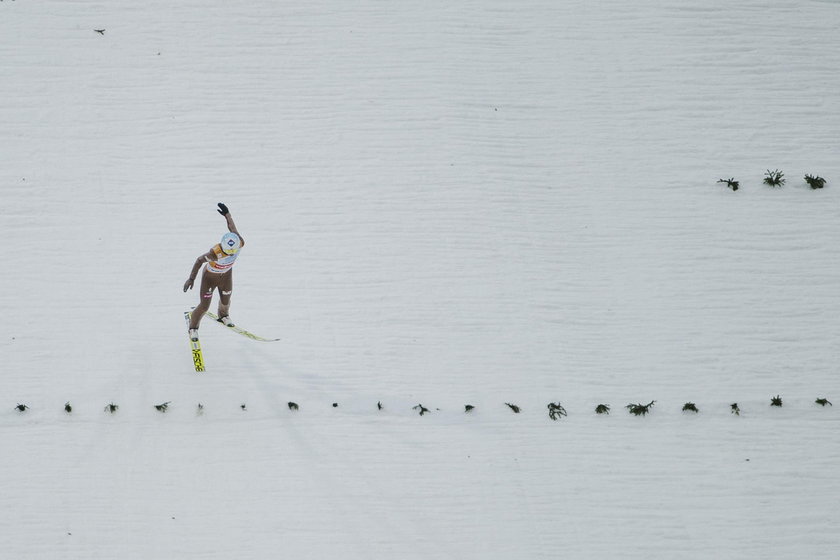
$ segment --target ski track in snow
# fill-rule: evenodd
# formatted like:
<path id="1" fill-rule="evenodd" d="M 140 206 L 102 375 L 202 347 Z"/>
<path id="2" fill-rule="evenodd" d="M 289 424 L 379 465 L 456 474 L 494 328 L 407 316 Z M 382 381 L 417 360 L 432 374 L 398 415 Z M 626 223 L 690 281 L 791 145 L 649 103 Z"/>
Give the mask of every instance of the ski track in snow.
<path id="1" fill-rule="evenodd" d="M 152 2 L 142 3 L 0 1 L 0 215 L 9 250 L 0 302 L 10 319 L 0 326 L 0 496 L 0 555 L 12 558 L 464 558 L 835 558 L 840 545 L 837 412 L 813 399 L 838 397 L 840 249 L 840 145 L 840 3 L 803 0 L 687 3 L 535 0 L 402 3 Z M 255 343 L 204 320 L 201 331 L 208 372 L 192 373 L 182 315 L 198 298 L 180 291 L 192 261 L 224 232 L 217 201 L 228 203 L 248 244 L 236 266 L 233 319 L 257 334 L 283 338 L 272 346 Z M 778 190 L 760 184 L 766 170 L 783 169 L 788 183 Z M 651 416 L 635 419 L 622 407 L 656 399 Z M 545 404 L 559 400 L 570 415 L 552 423 Z M 827 178 L 827 188 L 812 192 L 802 178 L 807 172 Z M 731 176 L 742 182 L 736 193 L 714 182 Z M 698 404 L 698 416 L 679 411 L 687 400 Z M 610 416 L 594 415 L 598 403 L 611 404 Z M 781 410 L 768 405 L 777 393 L 785 399 Z M 421 417 L 411 408 L 420 402 L 432 411 Z M 152 406 L 171 401 L 164 415 Z"/>

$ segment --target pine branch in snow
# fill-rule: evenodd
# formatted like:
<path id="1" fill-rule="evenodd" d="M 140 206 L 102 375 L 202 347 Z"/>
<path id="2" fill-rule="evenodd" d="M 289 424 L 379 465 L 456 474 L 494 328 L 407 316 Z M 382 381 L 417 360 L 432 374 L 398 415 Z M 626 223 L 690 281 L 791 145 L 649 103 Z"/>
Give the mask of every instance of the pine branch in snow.
<path id="1" fill-rule="evenodd" d="M 785 184 L 784 173 L 777 169 L 773 171 L 767 170 L 766 175 L 763 181 L 766 184 L 773 187 L 780 187 Z"/>
<path id="2" fill-rule="evenodd" d="M 816 399 L 815 403 L 820 405 L 824 407 L 826 404 L 830 406 L 834 406 L 831 402 L 824 398 L 820 398 Z"/>
<path id="3" fill-rule="evenodd" d="M 419 410 L 419 415 L 422 416 L 426 413 L 430 412 L 428 408 L 424 407 L 421 403 L 413 407 L 414 410 Z"/>
<path id="4" fill-rule="evenodd" d="M 739 182 L 737 181 L 733 178 L 728 178 L 730 179 L 720 179 L 716 182 L 721 183 L 726 183 L 727 187 L 731 188 L 733 191 L 737 191 L 739 187 Z"/>
<path id="5" fill-rule="evenodd" d="M 650 412 L 650 408 L 654 405 L 655 401 L 652 401 L 646 405 L 638 404 L 634 404 L 632 403 L 625 406 L 631 414 L 638 416 L 644 416 Z"/>
<path id="6" fill-rule="evenodd" d="M 804 176 L 806 182 L 813 190 L 820 189 L 824 188 L 826 181 L 823 177 L 815 176 L 808 174 Z"/>
<path id="7" fill-rule="evenodd" d="M 610 406 L 605 404 L 599 404 L 595 409 L 596 414 L 609 414 L 610 412 Z"/>
<path id="8" fill-rule="evenodd" d="M 558 402 L 556 403 L 549 403 L 547 406 L 549 413 L 549 418 L 555 421 L 559 418 L 567 415 L 565 408 Z"/>

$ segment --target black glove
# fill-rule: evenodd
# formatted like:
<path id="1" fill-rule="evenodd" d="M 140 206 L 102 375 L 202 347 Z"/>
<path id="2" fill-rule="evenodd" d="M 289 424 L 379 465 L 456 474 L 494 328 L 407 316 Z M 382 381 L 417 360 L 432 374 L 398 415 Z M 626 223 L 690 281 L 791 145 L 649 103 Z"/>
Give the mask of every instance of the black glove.
<path id="1" fill-rule="evenodd" d="M 218 205 L 219 209 L 217 210 L 221 215 L 226 216 L 229 212 L 229 211 L 227 207 L 224 203 L 218 203 Z"/>

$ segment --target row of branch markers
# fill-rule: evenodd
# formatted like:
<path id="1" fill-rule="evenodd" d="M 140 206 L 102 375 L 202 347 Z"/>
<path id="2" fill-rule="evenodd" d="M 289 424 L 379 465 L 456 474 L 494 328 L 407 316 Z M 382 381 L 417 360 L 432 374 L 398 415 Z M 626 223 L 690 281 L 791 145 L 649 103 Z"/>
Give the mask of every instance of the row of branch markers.
<path id="1" fill-rule="evenodd" d="M 646 416 L 654 406 L 657 401 L 652 401 L 646 404 L 631 403 L 625 406 L 629 413 L 636 416 Z M 552 420 L 557 420 L 568 415 L 566 410 L 559 402 L 547 404 L 548 417 Z M 683 412 L 699 413 L 700 410 L 694 402 L 686 402 L 682 407 Z M 609 414 L 612 408 L 606 404 L 598 404 L 593 411 L 597 414 Z M 411 408 L 421 416 L 431 413 L 431 409 L 421 404 L 419 404 Z M 104 411 L 113 414 L 117 413 L 120 406 L 112 402 L 104 406 Z M 778 395 L 770 399 L 770 407 L 783 407 L 783 399 Z M 171 401 L 167 401 L 153 406 L 159 412 L 164 413 L 168 411 Z M 829 400 L 821 397 L 813 402 L 821 407 L 834 406 Z M 29 405 L 18 403 L 13 409 L 22 414 L 30 410 Z M 513 413 L 519 414 L 523 410 L 518 405 L 510 403 L 504 403 Z M 737 402 L 729 405 L 731 414 L 740 415 L 741 411 Z M 290 410 L 297 411 L 301 408 L 297 403 L 290 401 L 286 404 Z M 64 406 L 64 411 L 68 414 L 72 414 L 74 409 L 71 403 L 67 402 Z M 470 413 L 477 408 L 467 403 L 464 407 L 464 413 Z M 203 414 L 205 410 L 204 404 L 199 403 L 196 407 L 197 414 Z M 375 405 L 380 412 L 385 408 L 380 401 Z M 248 410 L 245 403 L 238 405 L 242 411 Z M 331 407 L 338 408 L 339 404 L 335 401 Z"/>
<path id="2" fill-rule="evenodd" d="M 777 188 L 785 184 L 786 180 L 782 171 L 777 169 L 773 171 L 767 170 L 762 183 Z M 826 179 L 816 175 L 806 174 L 804 177 L 805 182 L 809 185 L 812 190 L 823 189 L 826 184 Z M 717 183 L 724 183 L 734 191 L 739 190 L 740 182 L 731 177 L 727 179 L 719 179 Z"/>

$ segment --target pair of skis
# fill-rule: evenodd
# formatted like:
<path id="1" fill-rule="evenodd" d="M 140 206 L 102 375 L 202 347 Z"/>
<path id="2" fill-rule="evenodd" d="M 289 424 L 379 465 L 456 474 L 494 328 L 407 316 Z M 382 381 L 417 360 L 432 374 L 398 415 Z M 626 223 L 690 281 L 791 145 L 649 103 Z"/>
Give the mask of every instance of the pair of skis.
<path id="1" fill-rule="evenodd" d="M 194 366 L 196 372 L 205 372 L 205 366 L 201 347 L 200 340 L 193 340 L 189 339 Z M 240 327 L 234 326 L 224 327 L 250 339 L 262 342 L 270 342 L 279 341 L 279 338 L 273 339 L 264 338 L 254 334 Z M 205 314 L 215 321 L 219 322 L 219 317 L 210 311 Z M 190 322 L 191 315 L 191 311 L 186 311 L 184 314 L 188 327 Z"/>

